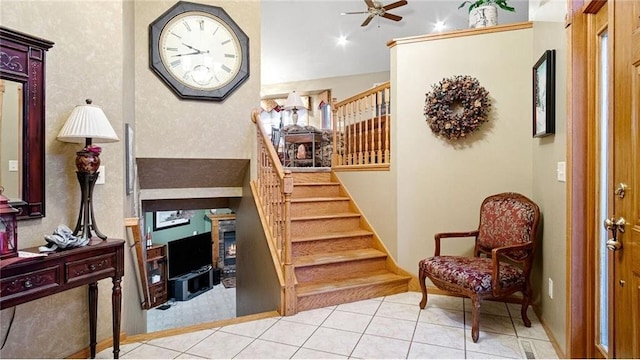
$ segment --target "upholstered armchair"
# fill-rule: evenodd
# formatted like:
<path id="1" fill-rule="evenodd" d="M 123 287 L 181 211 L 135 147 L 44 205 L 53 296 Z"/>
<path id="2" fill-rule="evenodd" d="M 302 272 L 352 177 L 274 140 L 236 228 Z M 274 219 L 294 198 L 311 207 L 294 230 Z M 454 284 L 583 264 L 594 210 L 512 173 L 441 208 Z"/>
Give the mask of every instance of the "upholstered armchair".
<path id="1" fill-rule="evenodd" d="M 526 327 L 530 327 L 531 323 L 527 315 L 527 310 L 532 298 L 532 288 L 530 280 L 536 236 L 540 215 L 539 207 L 525 196 L 515 193 L 503 193 L 488 197 L 481 204 L 479 226 L 477 230 L 466 232 L 440 233 L 435 235 L 435 256 L 419 261 L 419 277 L 422 293 L 420 307 L 424 309 L 428 301 L 425 280 L 426 276 L 440 289 L 469 297 L 472 302 L 472 340 L 477 343 L 479 335 L 479 311 L 483 299 L 496 299 L 505 297 L 519 291 L 522 292 L 521 316 Z M 474 257 L 440 255 L 441 240 L 445 239 L 471 237 L 475 238 Z"/>

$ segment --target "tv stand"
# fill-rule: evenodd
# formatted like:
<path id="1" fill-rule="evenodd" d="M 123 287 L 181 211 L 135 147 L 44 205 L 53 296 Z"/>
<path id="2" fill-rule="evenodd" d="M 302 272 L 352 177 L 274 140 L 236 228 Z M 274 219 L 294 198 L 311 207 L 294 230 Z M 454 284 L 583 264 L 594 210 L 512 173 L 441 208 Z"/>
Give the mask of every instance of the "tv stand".
<path id="1" fill-rule="evenodd" d="M 176 301 L 187 301 L 205 292 L 213 287 L 213 271 L 211 267 L 205 267 L 205 268 L 193 271 L 190 273 L 174 278 L 170 279 L 170 287 L 172 295 Z"/>

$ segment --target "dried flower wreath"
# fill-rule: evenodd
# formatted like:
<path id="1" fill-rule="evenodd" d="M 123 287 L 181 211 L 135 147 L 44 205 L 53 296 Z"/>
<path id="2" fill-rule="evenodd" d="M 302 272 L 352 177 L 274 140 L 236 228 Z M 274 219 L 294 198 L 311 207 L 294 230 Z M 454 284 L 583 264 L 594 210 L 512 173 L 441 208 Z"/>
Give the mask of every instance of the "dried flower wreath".
<path id="1" fill-rule="evenodd" d="M 489 92 L 481 86 L 478 80 L 470 76 L 458 75 L 450 78 L 445 78 L 437 84 L 432 85 L 432 91 L 426 94 L 424 113 L 427 122 L 433 132 L 448 139 L 457 139 L 465 136 L 477 130 L 481 124 L 485 123 L 491 106 L 488 96 Z"/>

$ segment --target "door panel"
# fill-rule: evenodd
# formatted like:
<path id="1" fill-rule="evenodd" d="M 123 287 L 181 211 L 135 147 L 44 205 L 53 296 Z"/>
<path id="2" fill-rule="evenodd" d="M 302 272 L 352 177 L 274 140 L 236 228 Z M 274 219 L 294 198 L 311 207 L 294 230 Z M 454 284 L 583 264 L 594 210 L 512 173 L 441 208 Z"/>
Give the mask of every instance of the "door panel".
<path id="1" fill-rule="evenodd" d="M 614 135 L 614 156 L 613 165 L 614 187 L 612 193 L 622 184 L 627 184 L 627 190 L 613 197 L 613 217 L 626 219 L 625 231 L 617 233 L 623 248 L 614 253 L 614 274 L 613 278 L 614 298 L 614 322 L 613 326 L 616 358 L 640 358 L 640 310 L 638 306 L 640 281 L 640 258 L 639 254 L 640 238 L 639 200 L 640 172 L 638 140 L 640 136 L 640 39 L 639 0 L 632 1 L 609 1 L 609 22 L 613 24 L 614 85 L 613 89 Z"/>

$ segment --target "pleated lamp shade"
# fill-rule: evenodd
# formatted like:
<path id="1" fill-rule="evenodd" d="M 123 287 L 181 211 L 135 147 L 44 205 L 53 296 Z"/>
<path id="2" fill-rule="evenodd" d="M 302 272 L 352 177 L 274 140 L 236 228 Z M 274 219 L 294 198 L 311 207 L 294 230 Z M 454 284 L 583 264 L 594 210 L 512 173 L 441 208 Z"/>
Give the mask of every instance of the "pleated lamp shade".
<path id="1" fill-rule="evenodd" d="M 290 110 L 295 108 L 296 109 L 305 109 L 305 106 L 300 96 L 294 91 L 292 91 L 288 96 L 288 97 L 285 104 L 285 109 Z"/>
<path id="2" fill-rule="evenodd" d="M 91 139 L 94 143 L 101 143 L 116 142 L 120 140 L 110 124 L 106 116 L 101 108 L 97 106 L 91 105 L 91 100 L 87 99 L 87 104 L 76 106 L 57 136 L 57 140 L 65 142 L 78 143 L 84 143 L 87 138 Z"/>

